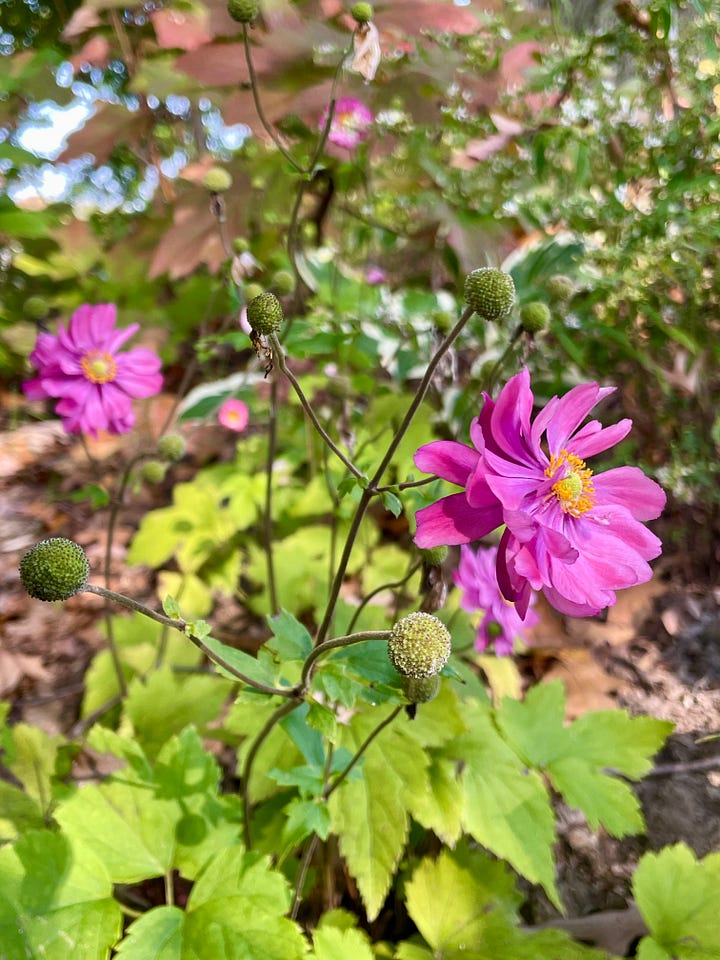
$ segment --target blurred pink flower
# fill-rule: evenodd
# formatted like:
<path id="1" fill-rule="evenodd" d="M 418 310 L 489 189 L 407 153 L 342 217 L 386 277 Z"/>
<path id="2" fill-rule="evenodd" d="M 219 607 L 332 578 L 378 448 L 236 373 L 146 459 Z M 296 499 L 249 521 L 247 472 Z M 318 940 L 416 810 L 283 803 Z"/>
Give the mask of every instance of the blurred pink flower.
<path id="1" fill-rule="evenodd" d="M 624 466 L 594 475 L 584 460 L 619 443 L 633 426 L 629 418 L 604 429 L 596 419 L 579 427 L 594 405 L 614 390 L 589 383 L 576 386 L 561 398 L 553 397 L 532 421 L 534 399 L 526 367 L 503 387 L 495 403 L 486 393 L 483 409 L 469 429 L 474 448 L 454 441 L 436 441 L 420 448 L 414 457 L 418 468 L 466 488 L 418 511 L 415 541 L 420 548 L 472 542 L 505 523 L 497 560 L 498 583 L 505 598 L 516 603 L 520 617 L 525 617 L 532 589 L 541 590 L 559 612 L 579 616 L 593 615 L 616 602 L 616 590 L 649 580 L 652 573 L 648 561 L 659 555 L 662 544 L 642 523 L 660 516 L 666 499 L 661 487 L 634 467 Z"/>
<path id="2" fill-rule="evenodd" d="M 218 420 L 221 425 L 236 432 L 243 432 L 247 426 L 249 418 L 249 410 L 246 404 L 240 400 L 234 398 L 230 398 L 223 403 L 218 412 Z"/>
<path id="3" fill-rule="evenodd" d="M 366 272 L 366 282 L 370 285 L 378 285 L 386 282 L 387 278 L 386 272 L 382 268 L 375 266 L 370 266 Z"/>
<path id="4" fill-rule="evenodd" d="M 139 328 L 139 323 L 132 324 L 123 330 L 116 329 L 116 308 L 114 304 L 84 305 L 74 312 L 66 329 L 60 324 L 57 335 L 41 332 L 29 360 L 38 370 L 37 377 L 22 384 L 28 399 L 58 398 L 55 409 L 68 433 L 81 433 L 96 437 L 101 429 L 113 434 L 129 432 L 135 424 L 131 398 L 146 398 L 157 394 L 162 387 L 161 360 L 156 354 L 146 348 L 137 348 L 121 353 L 120 348 Z"/>
<path id="5" fill-rule="evenodd" d="M 366 105 L 354 98 L 342 98 L 337 100 L 328 136 L 328 140 L 333 144 L 351 151 L 356 149 L 360 142 L 367 138 L 369 130 L 374 118 L 372 113 Z M 329 113 L 329 108 L 326 108 L 320 119 L 319 125 L 320 129 L 324 129 Z"/>
<path id="6" fill-rule="evenodd" d="M 496 573 L 497 547 L 479 548 L 476 553 L 470 546 L 463 544 L 461 548 L 460 562 L 454 574 L 454 580 L 463 593 L 460 604 L 463 609 L 471 613 L 482 612 L 482 619 L 477 628 L 475 648 L 481 652 L 493 644 L 496 655 L 506 655 L 512 653 L 514 639 L 522 636 L 525 630 L 537 623 L 539 619 L 533 608 L 535 594 L 532 595 L 525 620 L 521 619 L 514 604 L 505 600 L 500 591 Z"/>

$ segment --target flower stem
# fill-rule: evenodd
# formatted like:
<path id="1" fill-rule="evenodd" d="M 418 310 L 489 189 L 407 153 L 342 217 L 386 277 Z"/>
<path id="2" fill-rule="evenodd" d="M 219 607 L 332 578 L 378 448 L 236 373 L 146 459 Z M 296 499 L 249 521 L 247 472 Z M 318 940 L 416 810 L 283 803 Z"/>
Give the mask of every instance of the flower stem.
<path id="1" fill-rule="evenodd" d="M 158 612 L 135 600 L 97 585 L 88 583 L 84 588 L 84 592 L 89 592 L 138 612 L 163 625 L 177 630 L 182 633 L 215 664 L 221 667 L 239 681 L 263 693 L 296 699 L 298 694 L 296 688 L 286 687 L 277 688 L 266 685 L 244 674 L 228 661 L 205 644 L 202 638 L 196 636 L 188 630 L 189 623 L 182 619 L 174 619 Z"/>
<path id="2" fill-rule="evenodd" d="M 268 336 L 271 341 L 276 361 L 280 369 L 292 385 L 306 414 L 321 438 L 356 478 L 361 479 L 365 476 L 349 459 L 334 442 L 324 429 L 317 418 L 298 381 L 288 367 L 282 347 L 276 335 L 273 333 Z"/>
<path id="3" fill-rule="evenodd" d="M 349 631 L 353 630 L 357 621 L 363 610 L 370 600 L 379 593 L 388 590 L 400 589 L 422 566 L 422 561 L 416 561 L 408 570 L 403 578 L 394 582 L 382 584 L 371 591 L 364 597 L 354 613 L 348 626 Z"/>
<path id="4" fill-rule="evenodd" d="M 322 644 L 329 629 L 355 541 L 371 498 L 379 492 L 378 484 L 411 423 L 427 392 L 438 364 L 460 333 L 474 312 L 472 308 L 467 307 L 453 328 L 437 349 L 428 366 L 402 422 L 392 439 L 382 460 L 374 474 L 367 488 L 363 490 L 355 511 L 336 573 L 323 619 L 317 632 L 316 645 Z"/>
<path id="5" fill-rule="evenodd" d="M 314 665 L 320 656 L 333 649 L 349 646 L 356 643 L 377 640 L 387 640 L 390 636 L 390 631 L 366 631 L 327 640 L 321 644 L 315 646 L 306 659 L 303 668 L 300 681 L 296 689 L 298 695 L 304 695 L 308 690 L 314 671 Z"/>
<path id="6" fill-rule="evenodd" d="M 277 436 L 278 386 L 277 377 L 272 377 L 270 392 L 270 415 L 268 425 L 268 447 L 267 454 L 265 498 L 263 524 L 263 544 L 266 556 L 267 582 L 271 613 L 277 616 L 279 609 L 274 566 L 273 545 L 273 521 L 272 512 L 273 470 L 276 451 Z"/>
<path id="7" fill-rule="evenodd" d="M 358 749 L 354 756 L 344 769 L 338 774 L 333 783 L 327 786 L 323 792 L 323 798 L 327 799 L 347 777 L 367 749 L 380 732 L 392 722 L 405 707 L 401 704 L 394 709 L 368 736 Z"/>
<path id="8" fill-rule="evenodd" d="M 295 709 L 302 702 L 298 700 L 288 700 L 277 708 L 267 721 L 256 737 L 245 759 L 241 776 L 242 781 L 243 819 L 243 829 L 245 848 L 250 851 L 252 845 L 252 840 L 250 826 L 251 806 L 250 799 L 249 782 L 254 762 L 260 748 L 278 722 Z"/>

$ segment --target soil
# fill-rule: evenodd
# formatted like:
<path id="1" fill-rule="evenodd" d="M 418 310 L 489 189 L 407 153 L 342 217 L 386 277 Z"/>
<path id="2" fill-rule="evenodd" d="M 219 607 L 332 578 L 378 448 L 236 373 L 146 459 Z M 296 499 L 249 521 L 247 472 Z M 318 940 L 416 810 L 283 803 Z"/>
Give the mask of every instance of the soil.
<path id="1" fill-rule="evenodd" d="M 646 851 L 684 840 L 701 856 L 720 847 L 720 738 L 720 676 L 720 587 L 714 582 L 681 583 L 676 574 L 683 558 L 665 556 L 651 582 L 623 592 L 605 619 L 566 620 L 544 606 L 528 652 L 518 659 L 524 676 L 530 681 L 560 677 L 567 688 L 569 718 L 589 710 L 623 707 L 633 714 L 647 714 L 673 721 L 675 729 L 651 774 L 638 787 L 648 829 L 647 836 L 620 841 L 589 830 L 579 814 L 558 803 L 560 887 L 569 920 L 558 920 L 553 908 L 535 891 L 528 891 L 526 916 L 529 923 L 560 922 L 580 938 L 625 954 L 643 932 L 630 901 L 630 878 L 639 857 Z M 101 569 L 106 547 L 106 509 L 93 510 L 86 499 L 73 502 L 72 493 L 100 477 L 116 474 L 122 459 L 148 444 L 153 425 L 146 418 L 132 437 L 87 442 L 95 467 L 91 467 L 81 445 L 68 439 L 57 422 L 43 421 L 0 432 L 0 697 L 11 704 L 11 720 L 32 723 L 52 733 L 69 733 L 77 723 L 85 669 L 104 641 L 98 628 L 100 599 L 84 593 L 60 605 L 32 601 L 23 590 L 17 574 L 19 558 L 40 538 L 57 535 L 73 538 L 86 549 L 93 571 Z M 149 509 L 168 504 L 173 484 L 191 477 L 199 465 L 234 456 L 235 436 L 222 428 L 205 426 L 187 433 L 188 453 L 184 461 L 170 469 L 163 483 L 133 490 L 114 539 L 111 557 L 114 587 L 152 605 L 157 605 L 149 570 L 123 564 L 126 548 L 141 516 Z M 170 398 L 154 405 L 151 416 L 161 422 L 170 405 Z M 216 613 L 229 624 L 239 616 L 234 606 Z"/>

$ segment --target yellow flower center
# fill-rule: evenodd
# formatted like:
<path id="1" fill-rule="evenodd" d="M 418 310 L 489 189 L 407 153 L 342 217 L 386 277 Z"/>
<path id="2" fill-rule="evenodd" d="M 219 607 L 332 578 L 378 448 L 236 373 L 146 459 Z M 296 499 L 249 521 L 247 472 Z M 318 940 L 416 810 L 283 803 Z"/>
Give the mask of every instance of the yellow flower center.
<path id="1" fill-rule="evenodd" d="M 117 373 L 117 364 L 111 355 L 107 352 L 93 351 L 88 351 L 83 357 L 81 361 L 82 370 L 88 380 L 101 384 L 113 381 Z"/>
<path id="2" fill-rule="evenodd" d="M 544 472 L 548 478 L 554 477 L 559 470 L 564 470 L 562 478 L 552 485 L 552 493 L 556 498 L 563 512 L 575 517 L 579 517 L 594 506 L 596 499 L 594 488 L 591 478 L 592 470 L 586 467 L 585 462 L 575 455 L 564 449 L 559 453 L 551 456 L 549 465 Z"/>

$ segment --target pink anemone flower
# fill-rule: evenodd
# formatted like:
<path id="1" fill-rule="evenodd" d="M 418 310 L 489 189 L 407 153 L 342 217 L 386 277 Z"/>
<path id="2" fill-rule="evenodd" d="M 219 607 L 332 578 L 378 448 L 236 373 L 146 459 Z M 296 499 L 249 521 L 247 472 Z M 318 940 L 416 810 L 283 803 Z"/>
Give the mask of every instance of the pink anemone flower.
<path id="1" fill-rule="evenodd" d="M 249 418 L 249 410 L 247 406 L 242 400 L 231 398 L 223 402 L 218 412 L 218 422 L 226 428 L 238 432 L 243 432 L 247 426 Z"/>
<path id="2" fill-rule="evenodd" d="M 64 429 L 69 433 L 81 433 L 96 437 L 101 429 L 115 435 L 131 431 L 135 420 L 132 405 L 132 398 L 146 398 L 157 394 L 162 387 L 161 361 L 155 353 L 142 347 L 120 353 L 120 348 L 140 328 L 137 322 L 122 330 L 116 329 L 116 308 L 114 304 L 85 305 L 74 312 L 66 329 L 60 324 L 57 335 L 41 332 L 29 360 L 38 370 L 37 377 L 23 383 L 23 390 L 29 399 L 57 398 L 55 411 L 62 419 Z"/>
<path id="3" fill-rule="evenodd" d="M 341 98 L 337 100 L 328 136 L 330 142 L 349 151 L 354 151 L 362 140 L 366 139 L 374 119 L 373 114 L 367 106 L 355 98 Z M 330 108 L 326 108 L 321 117 L 319 125 L 321 130 L 325 128 Z"/>
<path id="4" fill-rule="evenodd" d="M 536 596 L 532 594 L 526 617 L 522 620 L 514 604 L 507 601 L 501 594 L 497 579 L 496 566 L 498 548 L 494 546 L 474 550 L 464 543 L 460 549 L 460 562 L 453 576 L 455 583 L 462 590 L 461 608 L 470 613 L 482 612 L 483 616 L 477 628 L 475 648 L 481 652 L 493 645 L 496 654 L 500 656 L 512 653 L 514 639 L 522 638 L 525 631 L 540 621 L 532 607 Z"/>
<path id="5" fill-rule="evenodd" d="M 526 367 L 506 383 L 495 402 L 486 394 L 481 414 L 471 425 L 470 433 L 474 448 L 454 441 L 436 441 L 420 448 L 414 457 L 417 467 L 465 488 L 417 512 L 416 543 L 420 548 L 474 542 L 504 523 L 505 527 L 497 557 L 497 579 L 504 597 L 517 605 L 519 615 L 525 618 L 532 590 L 542 590 L 550 604 L 565 615 L 591 616 L 617 601 L 615 591 L 651 579 L 649 561 L 659 555 L 662 543 L 642 525 L 660 515 L 667 499 L 661 487 L 635 467 L 625 466 L 594 475 L 584 460 L 617 444 L 627 435 L 633 423 L 628 418 L 604 429 L 596 419 L 580 426 L 593 407 L 614 390 L 589 383 L 576 386 L 561 398 L 553 397 L 532 420 L 534 400 Z"/>

